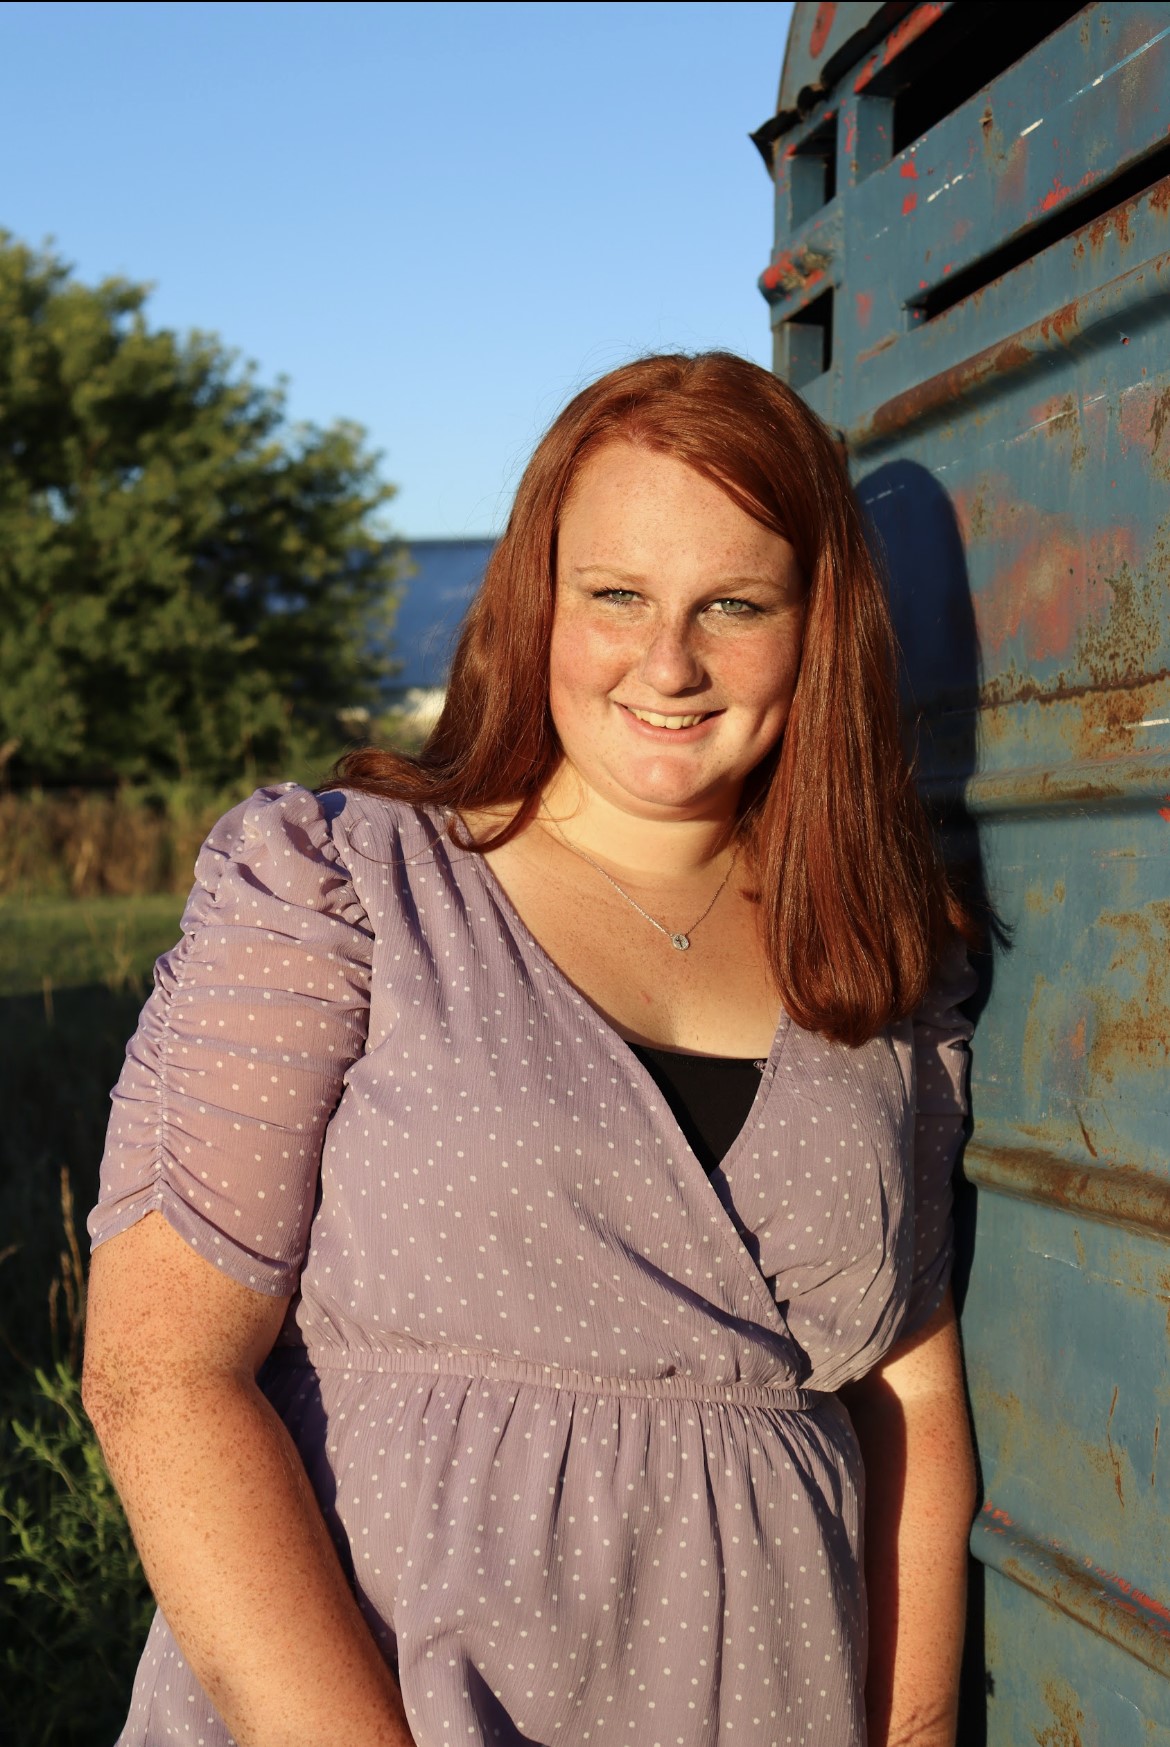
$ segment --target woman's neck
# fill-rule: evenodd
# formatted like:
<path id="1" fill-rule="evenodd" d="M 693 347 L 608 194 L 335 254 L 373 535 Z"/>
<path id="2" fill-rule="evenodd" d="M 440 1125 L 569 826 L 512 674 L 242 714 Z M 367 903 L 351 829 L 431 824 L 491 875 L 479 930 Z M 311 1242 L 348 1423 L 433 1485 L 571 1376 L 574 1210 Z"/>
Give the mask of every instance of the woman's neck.
<path id="1" fill-rule="evenodd" d="M 649 816 L 630 811 L 586 785 L 573 768 L 563 763 L 545 789 L 538 820 L 576 849 L 630 875 L 648 881 L 665 877 L 680 879 L 710 869 L 732 846 L 736 822 L 734 814 L 677 818 Z"/>

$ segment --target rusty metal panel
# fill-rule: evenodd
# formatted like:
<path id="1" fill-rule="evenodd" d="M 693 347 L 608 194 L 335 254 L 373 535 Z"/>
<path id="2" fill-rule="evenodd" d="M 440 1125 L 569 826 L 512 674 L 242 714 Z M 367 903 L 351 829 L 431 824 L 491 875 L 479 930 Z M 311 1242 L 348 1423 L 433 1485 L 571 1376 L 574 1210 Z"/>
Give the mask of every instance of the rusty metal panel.
<path id="1" fill-rule="evenodd" d="M 1170 293 L 1170 6 L 1104 3 L 1037 14 L 955 0 L 891 58 L 885 45 L 916 7 L 816 93 L 808 73 L 817 6 L 796 6 L 793 77 L 808 94 L 758 135 L 776 180 L 776 249 L 761 282 L 774 322 L 777 367 L 846 438 L 852 469 L 888 567 L 924 787 L 945 819 L 950 844 L 999 917 L 979 1003 L 958 1286 L 984 1504 L 973 1531 L 972 1629 L 963 1739 L 1000 1747 L 1170 1742 L 1170 1471 L 1161 1440 L 1170 1427 Z M 1003 43 L 983 42 L 977 89 L 954 51 L 974 14 L 1006 21 Z"/>

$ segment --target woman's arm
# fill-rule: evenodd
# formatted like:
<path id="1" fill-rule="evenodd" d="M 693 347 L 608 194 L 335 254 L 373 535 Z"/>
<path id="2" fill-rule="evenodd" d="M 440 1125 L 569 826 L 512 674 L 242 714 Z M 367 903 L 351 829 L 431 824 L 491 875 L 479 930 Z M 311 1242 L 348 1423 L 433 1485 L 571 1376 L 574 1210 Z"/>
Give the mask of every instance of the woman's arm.
<path id="1" fill-rule="evenodd" d="M 965 1617 L 968 1536 L 975 1507 L 975 1480 L 955 1313 L 949 1294 L 938 1312 L 869 1374 L 842 1392 L 861 1445 L 866 1474 L 865 1559 L 869 1614 L 869 1667 L 867 1685 L 869 1747 L 953 1747 L 957 1720 L 958 1683 Z"/>
<path id="2" fill-rule="evenodd" d="M 158 1601 L 188 1661 L 241 1747 L 408 1747 L 411 1740 L 396 1683 L 358 1610 L 292 1440 L 254 1380 L 279 1330 L 288 1301 L 238 1285 L 199 1256 L 155 1213 L 97 1248 L 91 1269 L 84 1396 Z"/>

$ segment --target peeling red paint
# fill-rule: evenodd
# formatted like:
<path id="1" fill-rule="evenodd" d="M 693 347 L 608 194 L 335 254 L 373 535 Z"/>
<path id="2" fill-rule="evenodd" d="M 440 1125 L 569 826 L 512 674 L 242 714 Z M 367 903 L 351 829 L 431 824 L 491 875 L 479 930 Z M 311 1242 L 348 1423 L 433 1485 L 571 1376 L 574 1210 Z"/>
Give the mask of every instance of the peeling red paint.
<path id="1" fill-rule="evenodd" d="M 850 109 L 845 116 L 845 127 L 844 148 L 846 156 L 851 157 L 856 148 L 857 128 L 857 116 L 855 110 Z"/>
<path id="2" fill-rule="evenodd" d="M 987 546 L 995 575 L 977 601 L 980 636 L 985 649 L 997 653 L 1008 643 L 1020 639 L 1027 659 L 1040 661 L 1069 654 L 1085 627 L 1104 621 L 1114 600 L 1111 590 L 1100 585 L 1137 561 L 1140 529 L 1123 524 L 1088 530 L 1071 514 L 1049 512 L 1016 496 L 1012 481 L 1003 475 L 984 480 L 978 494 L 956 493 L 955 506 L 966 543 Z"/>
<path id="3" fill-rule="evenodd" d="M 1159 814 L 1162 819 L 1170 824 L 1170 793 L 1164 797 L 1167 804 L 1159 809 Z"/>
<path id="4" fill-rule="evenodd" d="M 876 56 L 864 63 L 853 84 L 853 90 L 855 94 L 860 93 L 869 83 L 878 67 L 878 59 Z"/>
<path id="5" fill-rule="evenodd" d="M 817 57 L 822 53 L 832 28 L 837 10 L 836 0 L 823 0 L 818 6 L 809 40 L 809 52 L 812 57 Z"/>
<path id="6" fill-rule="evenodd" d="M 946 9 L 945 5 L 940 3 L 920 4 L 891 31 L 880 52 L 882 66 L 888 65 L 900 55 L 912 42 L 916 40 L 941 17 Z"/>
<path id="7" fill-rule="evenodd" d="M 1051 187 L 1031 213 L 1033 218 L 1052 211 L 1073 196 L 1096 183 L 1099 178 L 1095 172 L 1091 171 L 1081 177 L 1074 187 L 1070 187 L 1061 181 L 1059 174 L 1053 177 Z"/>
<path id="8" fill-rule="evenodd" d="M 907 216 L 915 210 L 917 205 L 917 193 L 911 192 L 904 197 L 901 208 L 902 216 Z"/>
<path id="9" fill-rule="evenodd" d="M 1045 194 L 1041 201 L 1039 210 L 1049 212 L 1072 194 L 1073 190 L 1061 182 L 1059 176 L 1054 176 L 1050 190 Z"/>
<path id="10" fill-rule="evenodd" d="M 857 321 L 859 328 L 863 329 L 867 327 L 872 314 L 873 302 L 873 294 L 868 292 L 856 292 L 855 297 Z"/>
<path id="11" fill-rule="evenodd" d="M 918 174 L 915 159 L 911 158 L 904 161 L 900 168 L 900 176 L 904 179 L 918 179 Z"/>
<path id="12" fill-rule="evenodd" d="M 854 79 L 853 92 L 858 93 L 865 89 L 877 72 L 891 63 L 913 42 L 923 35 L 942 15 L 946 8 L 944 4 L 929 3 L 916 6 L 890 33 L 879 50 L 864 63 Z"/>

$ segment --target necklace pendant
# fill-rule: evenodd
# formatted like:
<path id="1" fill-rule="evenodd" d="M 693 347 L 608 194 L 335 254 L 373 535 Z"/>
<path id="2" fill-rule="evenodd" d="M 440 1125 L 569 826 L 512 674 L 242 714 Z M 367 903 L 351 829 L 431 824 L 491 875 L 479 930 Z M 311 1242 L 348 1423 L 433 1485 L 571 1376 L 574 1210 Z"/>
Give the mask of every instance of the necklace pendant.
<path id="1" fill-rule="evenodd" d="M 690 947 L 690 940 L 687 934 L 681 932 L 677 932 L 670 935 L 671 944 L 674 948 L 680 951 L 687 951 Z"/>

